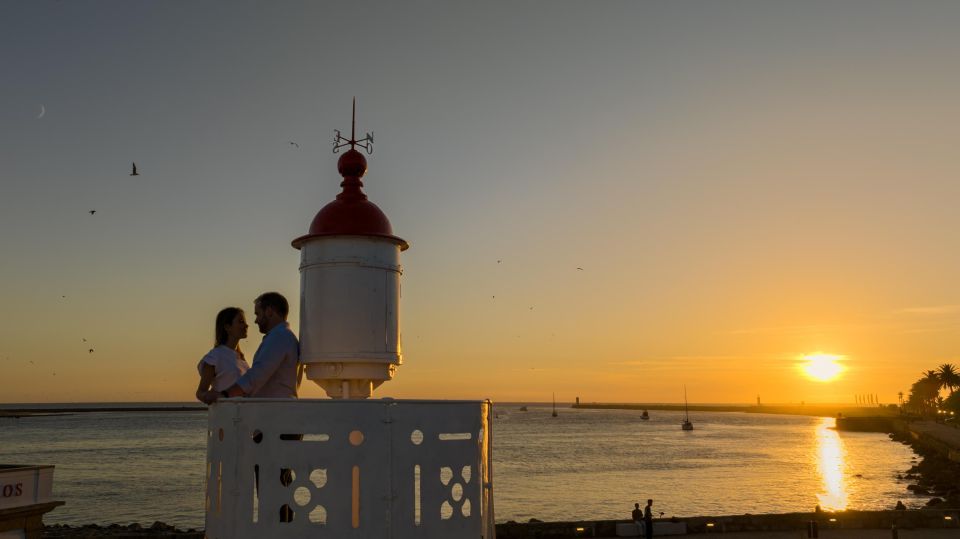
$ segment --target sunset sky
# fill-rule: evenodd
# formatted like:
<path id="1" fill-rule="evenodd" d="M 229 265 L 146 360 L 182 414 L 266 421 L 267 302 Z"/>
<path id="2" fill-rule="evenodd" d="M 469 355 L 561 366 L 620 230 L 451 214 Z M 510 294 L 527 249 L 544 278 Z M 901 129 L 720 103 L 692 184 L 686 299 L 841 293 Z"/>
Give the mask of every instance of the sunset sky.
<path id="1" fill-rule="evenodd" d="M 960 131 L 960 2 L 743 2 L 186 2 L 29 0 L 0 2 L 0 361 L 0 402 L 190 401 L 197 384 L 196 364 L 212 345 L 214 315 L 224 305 L 242 306 L 252 318 L 252 301 L 261 291 L 278 290 L 291 299 L 291 325 L 298 330 L 299 255 L 289 241 L 305 233 L 315 213 L 339 191 L 332 130 L 350 128 L 350 99 L 357 97 L 358 130 L 377 134 L 364 188 L 411 246 L 402 256 L 404 365 L 375 396 L 548 401 L 554 391 L 558 400 L 677 402 L 686 383 L 691 402 L 851 402 L 855 393 L 873 393 L 890 403 L 925 370 L 960 359 L 960 161 L 956 147 Z M 822 383 L 803 375 L 798 357 L 818 352 L 843 356 L 844 373 Z M 243 347 L 250 359 L 261 339 L 253 324 Z M 321 397 L 321 389 L 310 385 L 303 396 Z M 142 176 L 127 176 L 134 160 Z"/>

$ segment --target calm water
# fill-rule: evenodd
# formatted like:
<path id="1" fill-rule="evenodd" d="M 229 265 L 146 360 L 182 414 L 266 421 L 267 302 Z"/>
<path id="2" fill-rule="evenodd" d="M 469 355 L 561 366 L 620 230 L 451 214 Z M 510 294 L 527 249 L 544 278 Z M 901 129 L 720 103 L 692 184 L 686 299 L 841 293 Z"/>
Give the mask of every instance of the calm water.
<path id="1" fill-rule="evenodd" d="M 551 419 L 549 407 L 533 407 L 522 413 L 517 406 L 497 406 L 499 417 L 494 423 L 494 478 L 497 521 L 627 518 L 634 502 L 654 498 L 656 510 L 677 516 L 808 511 L 818 503 L 825 509 L 890 509 L 900 498 L 910 507 L 922 505 L 927 499 L 911 497 L 897 475 L 912 466 L 913 450 L 878 433 L 840 433 L 830 429 L 833 419 L 792 416 L 697 412 L 691 417 L 697 429 L 689 433 L 679 430 L 680 412 L 651 411 L 651 421 L 639 421 L 639 411 L 560 409 L 560 417 Z M 55 495 L 68 503 L 46 516 L 46 523 L 151 523 L 156 519 L 183 527 L 202 527 L 206 413 L 98 413 L 0 420 L 0 463 L 55 464 Z"/>

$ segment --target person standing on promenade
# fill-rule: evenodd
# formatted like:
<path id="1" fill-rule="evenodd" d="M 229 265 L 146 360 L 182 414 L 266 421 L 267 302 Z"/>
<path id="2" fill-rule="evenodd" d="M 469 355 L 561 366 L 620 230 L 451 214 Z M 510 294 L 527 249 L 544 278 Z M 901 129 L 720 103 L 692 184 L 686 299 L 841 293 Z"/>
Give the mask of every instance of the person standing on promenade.
<path id="1" fill-rule="evenodd" d="M 653 500 L 648 498 L 647 504 L 644 510 L 645 538 L 650 539 L 653 535 L 653 531 L 652 508 Z"/>
<path id="2" fill-rule="evenodd" d="M 643 516 L 643 512 L 639 507 L 639 503 L 635 503 L 635 507 L 631 513 L 631 517 L 637 527 L 639 533 L 642 529 L 643 524 L 642 522 Z"/>
<path id="3" fill-rule="evenodd" d="M 299 361 L 299 343 L 286 320 L 290 308 L 285 297 L 276 292 L 267 292 L 259 296 L 254 303 L 255 307 L 256 323 L 264 337 L 254 356 L 251 368 L 221 395 L 225 397 L 233 397 L 244 396 L 258 398 L 297 398 Z"/>

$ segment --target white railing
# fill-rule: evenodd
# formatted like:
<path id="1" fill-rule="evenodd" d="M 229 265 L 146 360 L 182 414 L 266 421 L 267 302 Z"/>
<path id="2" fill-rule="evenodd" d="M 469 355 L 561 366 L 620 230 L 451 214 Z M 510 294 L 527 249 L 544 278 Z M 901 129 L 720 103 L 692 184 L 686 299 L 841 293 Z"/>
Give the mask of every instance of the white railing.
<path id="1" fill-rule="evenodd" d="M 210 407 L 207 451 L 206 534 L 209 539 L 277 538 L 285 537 L 494 539 L 490 401 L 334 400 L 226 399 Z"/>

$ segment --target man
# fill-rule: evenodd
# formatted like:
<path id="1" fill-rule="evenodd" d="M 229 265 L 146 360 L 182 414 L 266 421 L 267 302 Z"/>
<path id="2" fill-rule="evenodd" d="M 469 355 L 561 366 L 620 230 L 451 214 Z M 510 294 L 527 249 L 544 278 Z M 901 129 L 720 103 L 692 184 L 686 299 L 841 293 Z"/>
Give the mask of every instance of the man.
<path id="1" fill-rule="evenodd" d="M 637 527 L 638 533 L 643 529 L 642 527 L 643 513 L 639 507 L 639 503 L 635 503 L 635 507 L 631 513 L 631 517 Z"/>
<path id="2" fill-rule="evenodd" d="M 648 498 L 647 504 L 644 510 L 645 538 L 650 539 L 653 535 L 652 507 L 653 500 Z"/>
<path id="3" fill-rule="evenodd" d="M 245 396 L 259 398 L 297 398 L 299 351 L 299 343 L 286 321 L 289 309 L 287 298 L 276 292 L 266 292 L 255 299 L 255 321 L 264 337 L 254 356 L 251 368 L 232 386 L 223 392 L 222 396 L 229 397 Z"/>

